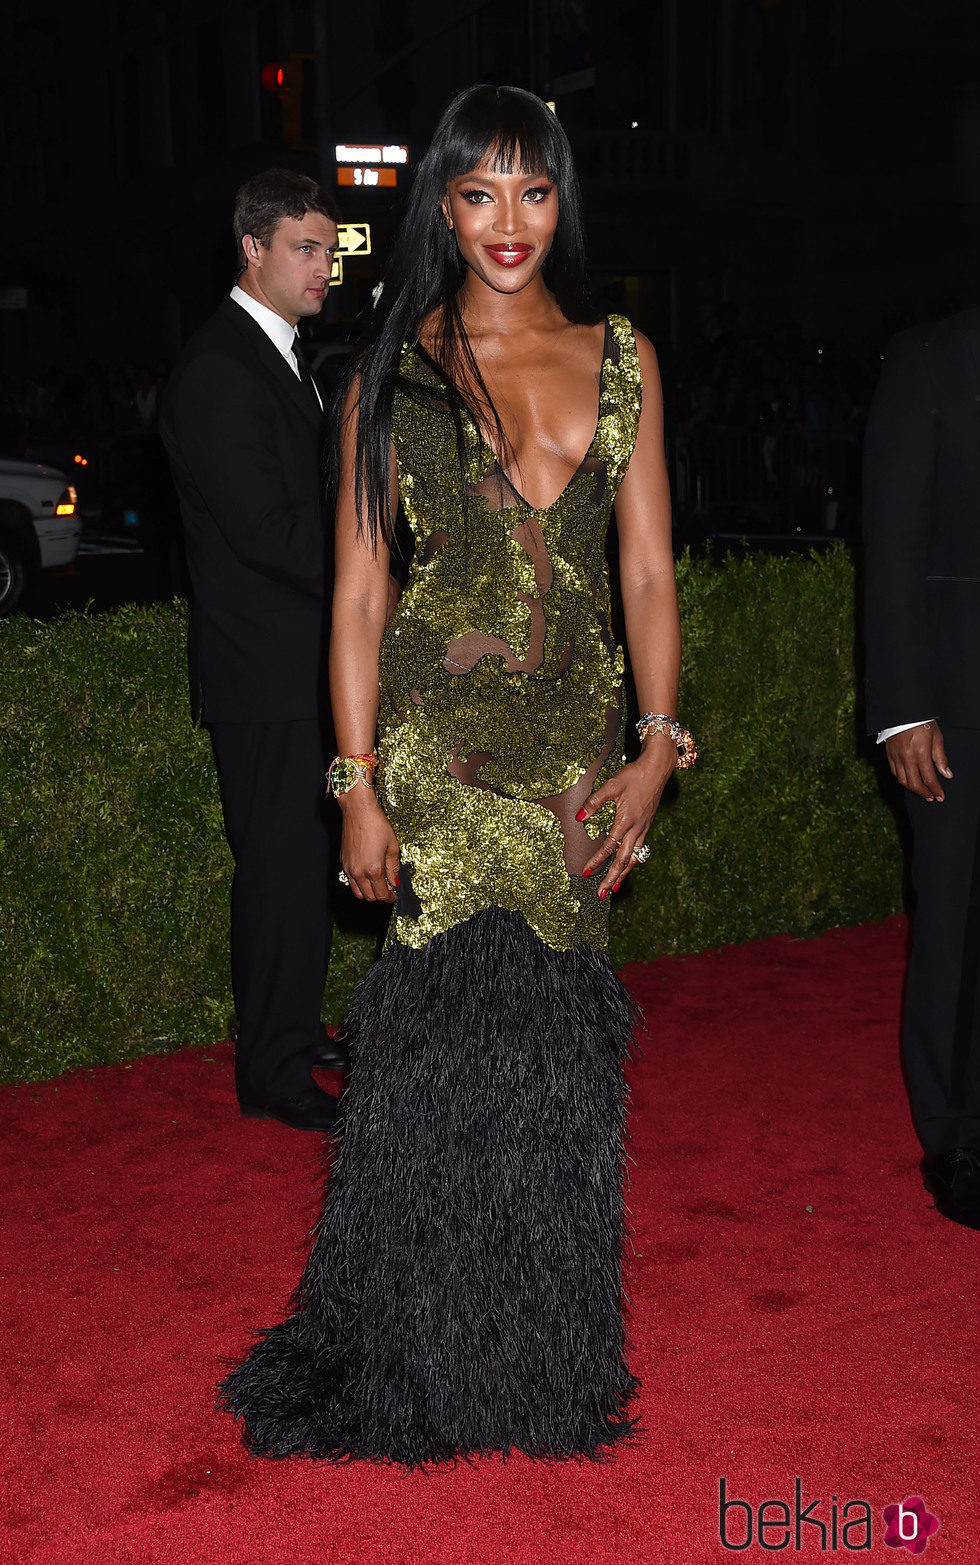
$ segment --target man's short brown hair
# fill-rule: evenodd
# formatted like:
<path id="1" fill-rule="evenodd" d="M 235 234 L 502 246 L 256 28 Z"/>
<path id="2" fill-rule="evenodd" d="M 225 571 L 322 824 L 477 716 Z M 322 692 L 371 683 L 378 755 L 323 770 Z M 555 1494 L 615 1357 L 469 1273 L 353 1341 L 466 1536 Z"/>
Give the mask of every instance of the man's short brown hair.
<path id="1" fill-rule="evenodd" d="M 334 198 L 312 179 L 288 169 L 273 168 L 253 176 L 242 184 L 236 195 L 233 220 L 236 243 L 240 251 L 243 238 L 248 234 L 266 248 L 270 246 L 278 226 L 284 218 L 302 219 L 308 212 L 314 212 L 336 223 L 341 221 L 340 210 Z"/>

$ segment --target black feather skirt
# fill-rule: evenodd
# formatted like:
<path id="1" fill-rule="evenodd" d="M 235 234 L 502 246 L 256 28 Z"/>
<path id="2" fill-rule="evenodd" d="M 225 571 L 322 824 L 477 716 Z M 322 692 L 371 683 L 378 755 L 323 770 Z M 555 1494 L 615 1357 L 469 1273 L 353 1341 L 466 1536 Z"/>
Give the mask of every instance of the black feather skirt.
<path id="1" fill-rule="evenodd" d="M 543 944 L 520 915 L 492 909 L 433 939 L 423 952 L 394 943 L 359 987 L 348 1022 L 353 1060 L 342 1104 L 339 1138 L 322 1215 L 290 1319 L 268 1330 L 222 1384 L 219 1404 L 243 1421 L 244 1440 L 255 1454 L 342 1460 L 364 1458 L 417 1466 L 483 1453 L 520 1451 L 536 1457 L 599 1457 L 634 1430 L 626 1410 L 637 1385 L 625 1365 L 622 1293 L 624 1060 L 635 1018 L 633 1005 L 605 955 L 582 944 L 560 953 Z"/>

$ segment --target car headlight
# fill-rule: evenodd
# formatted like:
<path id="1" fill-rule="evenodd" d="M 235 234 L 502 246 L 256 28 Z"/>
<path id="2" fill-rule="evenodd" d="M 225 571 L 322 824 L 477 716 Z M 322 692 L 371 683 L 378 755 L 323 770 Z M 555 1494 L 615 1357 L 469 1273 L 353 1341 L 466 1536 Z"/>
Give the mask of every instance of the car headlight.
<path id="1" fill-rule="evenodd" d="M 77 493 L 73 485 L 68 485 L 59 498 L 55 508 L 55 516 L 73 516 L 77 506 Z"/>

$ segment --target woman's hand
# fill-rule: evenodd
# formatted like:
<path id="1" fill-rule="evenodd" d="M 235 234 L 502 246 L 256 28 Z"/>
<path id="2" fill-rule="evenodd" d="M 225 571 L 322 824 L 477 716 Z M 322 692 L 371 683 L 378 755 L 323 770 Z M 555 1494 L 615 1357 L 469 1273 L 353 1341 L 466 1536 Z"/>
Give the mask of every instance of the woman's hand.
<path id="1" fill-rule="evenodd" d="M 338 799 L 343 819 L 341 862 L 351 890 L 357 899 L 393 903 L 399 878 L 400 850 L 397 839 L 372 787 L 360 782 Z"/>
<path id="2" fill-rule="evenodd" d="M 655 815 L 666 783 L 677 762 L 677 747 L 670 738 L 658 733 L 651 733 L 644 742 L 640 758 L 624 766 L 608 781 L 592 794 L 575 818 L 580 821 L 588 820 L 608 801 L 615 802 L 616 812 L 610 834 L 596 848 L 583 870 L 585 877 L 595 873 L 614 851 L 614 857 L 599 888 L 600 900 L 615 891 L 637 863 L 633 851 L 641 847 Z"/>

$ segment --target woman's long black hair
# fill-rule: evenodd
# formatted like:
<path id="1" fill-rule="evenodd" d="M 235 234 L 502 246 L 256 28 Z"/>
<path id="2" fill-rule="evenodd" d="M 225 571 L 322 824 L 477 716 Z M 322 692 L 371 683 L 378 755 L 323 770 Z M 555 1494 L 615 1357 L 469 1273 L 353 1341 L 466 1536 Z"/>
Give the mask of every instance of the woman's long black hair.
<path id="1" fill-rule="evenodd" d="M 392 404 L 395 387 L 453 417 L 462 470 L 467 458 L 462 417 L 467 410 L 495 431 L 502 450 L 506 448 L 501 423 L 478 368 L 462 323 L 458 297 L 467 269 L 442 210 L 448 183 L 475 168 L 490 151 L 498 172 L 547 173 L 558 193 L 558 223 L 542 275 L 564 315 L 572 322 L 595 322 L 598 316 L 589 299 L 579 185 L 568 140 L 554 113 L 535 95 L 519 88 L 478 85 L 462 91 L 445 110 L 418 171 L 375 311 L 368 341 L 353 362 L 352 375 L 358 378 L 355 478 L 359 527 L 376 547 L 379 537 L 391 542 L 394 521 L 390 498 L 390 451 Z M 417 343 L 424 320 L 434 311 L 439 311 L 433 357 L 443 380 L 437 392 L 401 375 L 400 363 L 403 342 Z"/>

